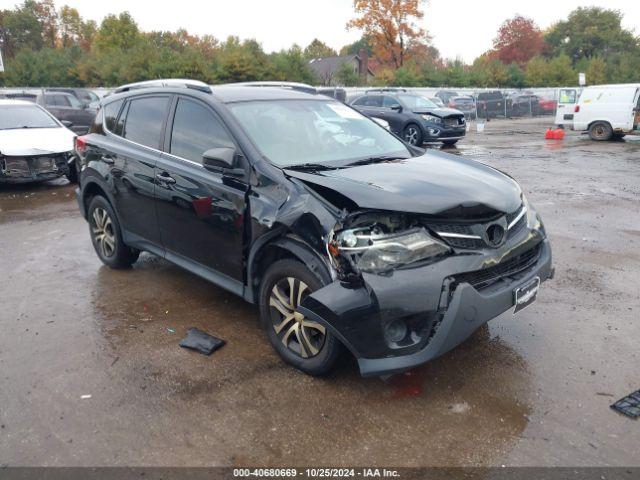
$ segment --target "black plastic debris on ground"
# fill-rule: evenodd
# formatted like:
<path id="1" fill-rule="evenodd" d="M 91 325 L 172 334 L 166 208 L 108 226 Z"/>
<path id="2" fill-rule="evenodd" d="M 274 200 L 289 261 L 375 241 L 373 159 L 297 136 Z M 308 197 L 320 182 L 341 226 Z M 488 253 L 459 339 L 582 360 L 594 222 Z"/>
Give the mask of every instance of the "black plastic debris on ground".
<path id="1" fill-rule="evenodd" d="M 187 333 L 187 336 L 179 343 L 180 347 L 196 350 L 206 355 L 210 355 L 225 344 L 224 340 L 218 338 L 208 334 L 196 328 L 190 328 Z"/>
<path id="2" fill-rule="evenodd" d="M 632 418 L 637 419 L 640 415 L 640 390 L 638 390 L 612 404 L 611 408 L 623 414 Z"/>

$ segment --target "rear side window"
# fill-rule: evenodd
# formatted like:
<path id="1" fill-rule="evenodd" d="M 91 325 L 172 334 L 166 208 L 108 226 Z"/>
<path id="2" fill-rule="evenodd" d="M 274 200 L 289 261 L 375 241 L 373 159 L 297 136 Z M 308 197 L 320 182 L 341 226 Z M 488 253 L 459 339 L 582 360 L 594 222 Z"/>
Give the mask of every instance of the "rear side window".
<path id="1" fill-rule="evenodd" d="M 203 154 L 208 150 L 215 147 L 230 145 L 234 144 L 222 123 L 214 113 L 202 104 L 184 99 L 179 99 L 174 116 L 173 126 L 171 134 L 170 153 L 176 156 L 196 162 L 201 164 Z"/>
<path id="2" fill-rule="evenodd" d="M 104 120 L 107 130 L 111 132 L 116 133 L 116 123 L 117 117 L 123 103 L 123 100 L 119 100 L 108 104 L 104 106 Z"/>
<path id="3" fill-rule="evenodd" d="M 163 123 L 169 103 L 169 97 L 146 97 L 135 99 L 130 101 L 124 127 L 123 137 L 136 143 L 159 150 Z"/>
<path id="4" fill-rule="evenodd" d="M 364 96 L 354 102 L 354 105 L 361 106 L 379 107 L 382 106 L 382 97 L 378 96 Z"/>

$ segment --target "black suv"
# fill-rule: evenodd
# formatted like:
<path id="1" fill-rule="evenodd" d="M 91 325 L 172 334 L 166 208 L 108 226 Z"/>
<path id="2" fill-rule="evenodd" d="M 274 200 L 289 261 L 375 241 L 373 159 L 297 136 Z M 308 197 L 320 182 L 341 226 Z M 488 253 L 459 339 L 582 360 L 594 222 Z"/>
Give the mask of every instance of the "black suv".
<path id="1" fill-rule="evenodd" d="M 387 93 L 369 93 L 354 100 L 351 105 L 366 116 L 384 119 L 389 123 L 391 131 L 402 138 L 411 145 L 420 146 L 426 142 L 441 142 L 445 145 L 453 145 L 466 135 L 466 123 L 464 114 L 458 110 L 439 107 L 429 99 L 415 94 L 391 92 Z"/>
<path id="2" fill-rule="evenodd" d="M 88 223 L 92 244 L 103 263 L 115 268 L 131 267 L 142 250 L 154 253 L 256 304 L 268 339 L 285 361 L 310 374 L 323 374 L 333 367 L 344 349 L 356 357 L 362 375 L 379 375 L 403 371 L 436 357 L 455 347 L 485 322 L 506 311 L 522 309 L 534 300 L 540 283 L 552 275 L 551 249 L 540 219 L 513 179 L 481 163 L 437 151 L 425 151 L 408 145 L 350 107 L 325 96 L 275 88 L 227 87 L 183 87 L 137 89 L 106 98 L 89 134 L 76 140 L 81 167 L 78 205 Z"/>

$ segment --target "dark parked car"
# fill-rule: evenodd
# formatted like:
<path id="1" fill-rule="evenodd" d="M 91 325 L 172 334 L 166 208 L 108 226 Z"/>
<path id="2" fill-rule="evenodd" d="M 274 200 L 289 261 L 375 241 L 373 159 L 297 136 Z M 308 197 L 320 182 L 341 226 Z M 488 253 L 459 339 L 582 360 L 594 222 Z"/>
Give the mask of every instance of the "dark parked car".
<path id="1" fill-rule="evenodd" d="M 152 252 L 256 304 L 269 341 L 285 361 L 310 374 L 323 374 L 335 365 L 344 348 L 357 358 L 362 375 L 379 375 L 403 371 L 434 358 L 455 347 L 486 322 L 504 312 L 521 310 L 535 300 L 540 283 L 552 275 L 551 250 L 541 221 L 514 179 L 478 162 L 446 153 L 413 148 L 348 106 L 327 97 L 277 88 L 217 87 L 210 92 L 189 88 L 145 88 L 109 96 L 97 117 L 89 135 L 77 138 L 76 149 L 83 159 L 77 199 L 95 249 L 102 262 L 114 268 L 130 267 L 142 250 Z"/>
<path id="2" fill-rule="evenodd" d="M 95 109 L 100 100 L 100 97 L 90 90 L 85 88 L 56 87 L 47 88 L 46 92 L 59 92 L 68 93 L 74 96 L 84 104 L 92 106 Z"/>
<path id="3" fill-rule="evenodd" d="M 441 99 L 444 104 L 447 105 L 452 97 L 456 97 L 459 96 L 458 92 L 454 91 L 445 90 L 441 90 L 436 93 L 435 96 Z"/>
<path id="4" fill-rule="evenodd" d="M 484 91 L 479 93 L 476 98 L 477 112 L 479 118 L 494 118 L 498 116 L 505 116 L 505 98 L 501 91 Z"/>
<path id="5" fill-rule="evenodd" d="M 538 96 L 530 94 L 516 94 L 511 96 L 507 100 L 507 113 L 511 116 L 533 116 L 541 114 L 541 110 Z"/>
<path id="6" fill-rule="evenodd" d="M 76 133 L 82 135 L 87 133 L 95 117 L 97 109 L 84 104 L 73 95 L 65 92 L 51 92 L 39 90 L 30 90 L 26 91 L 16 91 L 1 93 L 0 98 L 29 101 L 37 104 L 43 107 L 69 128 Z"/>
<path id="7" fill-rule="evenodd" d="M 476 118 L 476 108 L 475 101 L 472 97 L 468 96 L 458 96 L 456 97 L 450 97 L 448 105 L 449 107 L 460 111 L 464 113 L 467 118 Z"/>
<path id="8" fill-rule="evenodd" d="M 352 102 L 352 106 L 362 113 L 370 117 L 381 118 L 389 123 L 391 131 L 398 135 L 411 145 L 420 146 L 425 142 L 441 142 L 446 145 L 453 145 L 466 135 L 466 121 L 463 113 L 457 110 L 437 107 L 430 99 L 414 94 L 389 92 L 391 93 L 372 93 L 359 97 Z"/>

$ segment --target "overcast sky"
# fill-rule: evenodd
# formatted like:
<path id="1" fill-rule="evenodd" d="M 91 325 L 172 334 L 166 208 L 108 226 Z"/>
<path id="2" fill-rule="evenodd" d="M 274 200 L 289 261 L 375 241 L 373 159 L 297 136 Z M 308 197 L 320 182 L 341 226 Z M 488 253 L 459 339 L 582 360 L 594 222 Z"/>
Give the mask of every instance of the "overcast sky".
<path id="1" fill-rule="evenodd" d="M 99 22 L 106 14 L 129 10 L 142 30 L 175 30 L 182 27 L 195 34 L 211 34 L 220 39 L 232 35 L 259 40 L 267 52 L 290 47 L 294 42 L 305 47 L 315 36 L 336 49 L 359 38 L 359 32 L 345 31 L 345 24 L 353 15 L 353 0 L 185 0 L 166 2 L 159 0 L 55 0 L 58 7 L 67 4 L 78 9 L 81 15 Z M 640 0 L 594 0 L 590 1 L 570 0 L 497 0 L 473 1 L 429 0 L 425 8 L 425 17 L 420 24 L 433 36 L 433 42 L 445 58 L 460 57 L 468 63 L 489 48 L 500 24 L 516 14 L 532 17 L 542 29 L 563 18 L 576 7 L 596 5 L 621 10 L 624 14 L 624 26 L 640 34 Z M 18 2 L 14 0 L 0 0 L 0 8 L 11 8 Z"/>

